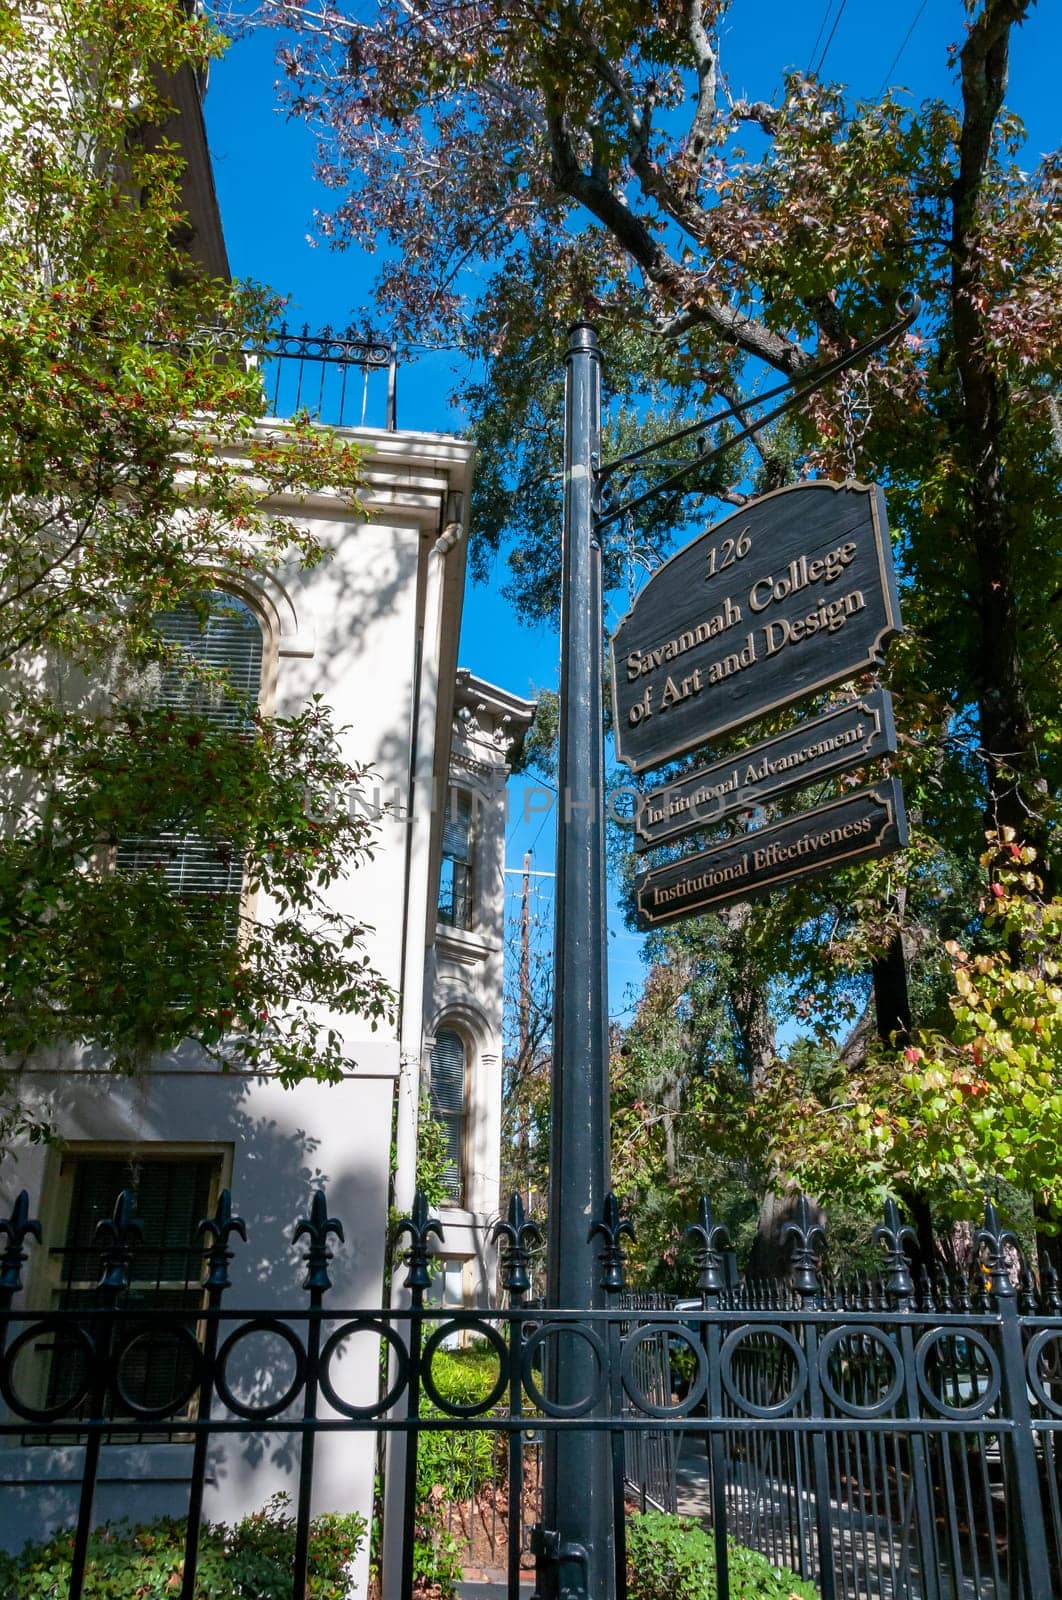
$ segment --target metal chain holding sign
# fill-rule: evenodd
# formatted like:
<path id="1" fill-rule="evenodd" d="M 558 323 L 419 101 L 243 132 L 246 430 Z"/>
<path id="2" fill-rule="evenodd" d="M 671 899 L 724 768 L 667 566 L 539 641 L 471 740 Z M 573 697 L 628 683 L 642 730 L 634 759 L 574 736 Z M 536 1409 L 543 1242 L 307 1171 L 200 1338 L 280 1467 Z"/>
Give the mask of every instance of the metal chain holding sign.
<path id="1" fill-rule="evenodd" d="M 855 481 L 857 474 L 856 451 L 866 432 L 870 421 L 870 409 L 868 375 L 866 368 L 851 370 L 841 394 L 843 430 L 845 454 L 845 476 L 847 481 Z"/>

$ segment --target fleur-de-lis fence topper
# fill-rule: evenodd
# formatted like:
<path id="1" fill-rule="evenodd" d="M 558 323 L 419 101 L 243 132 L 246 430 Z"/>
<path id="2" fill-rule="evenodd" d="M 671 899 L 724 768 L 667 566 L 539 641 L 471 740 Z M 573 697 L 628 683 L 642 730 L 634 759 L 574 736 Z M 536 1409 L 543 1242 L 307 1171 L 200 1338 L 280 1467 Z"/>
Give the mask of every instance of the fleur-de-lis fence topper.
<path id="1" fill-rule="evenodd" d="M 246 1225 L 241 1217 L 232 1214 L 231 1192 L 226 1188 L 220 1191 L 213 1216 L 200 1221 L 196 1229 L 196 1238 L 209 1242 L 206 1253 L 208 1271 L 204 1283 L 204 1288 L 220 1290 L 230 1287 L 228 1265 L 235 1253 L 228 1247 L 228 1240 L 235 1232 L 245 1244 L 247 1240 Z"/>
<path id="2" fill-rule="evenodd" d="M 634 1241 L 635 1234 L 633 1225 L 629 1218 L 621 1218 L 615 1193 L 610 1192 L 604 1197 L 602 1217 L 591 1226 L 588 1236 L 588 1242 L 600 1235 L 604 1242 L 601 1254 L 602 1275 L 601 1286 L 608 1293 L 623 1291 L 625 1285 L 624 1268 L 625 1264 L 621 1242 L 624 1236 Z"/>
<path id="3" fill-rule="evenodd" d="M 111 1217 L 103 1219 L 96 1225 L 93 1242 L 102 1247 L 101 1274 L 98 1287 L 116 1295 L 129 1287 L 132 1260 L 136 1246 L 143 1243 L 144 1227 L 137 1215 L 136 1194 L 132 1189 L 123 1189 L 118 1197 Z"/>
<path id="4" fill-rule="evenodd" d="M 795 1289 L 802 1297 L 812 1299 L 822 1291 L 819 1270 L 821 1252 L 826 1248 L 826 1237 L 823 1228 L 813 1217 L 807 1195 L 801 1194 L 797 1203 L 793 1220 L 785 1224 L 781 1231 L 780 1240 L 784 1248 L 788 1240 L 792 1240 L 790 1268 L 791 1279 Z"/>
<path id="5" fill-rule="evenodd" d="M 1045 1253 L 1042 1259 L 1041 1273 L 1042 1307 L 1046 1315 L 1057 1315 L 1062 1312 L 1062 1295 L 1058 1272 L 1049 1256 Z"/>
<path id="6" fill-rule="evenodd" d="M 898 1304 L 909 1304 L 914 1292 L 914 1283 L 905 1247 L 917 1248 L 917 1240 L 914 1230 L 907 1224 L 902 1222 L 896 1202 L 891 1198 L 886 1202 L 884 1222 L 875 1227 L 872 1236 L 875 1242 L 881 1245 L 885 1253 L 886 1289 Z"/>
<path id="7" fill-rule="evenodd" d="M 694 1254 L 699 1270 L 697 1286 L 703 1296 L 719 1296 L 727 1286 L 722 1252 L 732 1248 L 731 1237 L 726 1225 L 715 1221 L 710 1199 L 702 1193 L 699 1203 L 698 1220 L 685 1228 L 685 1236 L 694 1240 Z"/>
<path id="8" fill-rule="evenodd" d="M 433 1235 L 442 1243 L 444 1239 L 443 1227 L 438 1219 L 430 1216 L 427 1201 L 422 1191 L 418 1189 L 415 1194 L 411 1215 L 399 1221 L 395 1239 L 399 1239 L 408 1232 L 410 1238 L 410 1247 L 404 1257 L 408 1270 L 404 1286 L 421 1294 L 431 1285 L 428 1264 L 432 1254 L 427 1240 Z"/>
<path id="9" fill-rule="evenodd" d="M 1019 1252 L 1019 1242 L 1015 1233 L 1002 1227 L 995 1205 L 990 1199 L 986 1203 L 984 1224 L 974 1235 L 975 1250 L 984 1257 L 984 1266 L 987 1272 L 989 1293 L 997 1298 L 1012 1298 L 1015 1294 L 1007 1253 L 1007 1247 Z"/>
<path id="10" fill-rule="evenodd" d="M 42 1243 L 42 1230 L 39 1220 L 29 1218 L 29 1193 L 23 1189 L 16 1198 L 10 1217 L 0 1219 L 0 1234 L 6 1235 L 7 1243 L 0 1259 L 0 1293 L 10 1296 L 22 1288 L 21 1269 L 28 1257 L 23 1245 L 28 1237 L 34 1237 L 38 1243 Z"/>
<path id="11" fill-rule="evenodd" d="M 541 1245 L 542 1239 L 541 1229 L 534 1220 L 526 1217 L 522 1197 L 515 1191 L 510 1197 L 506 1219 L 496 1222 L 490 1235 L 493 1243 L 501 1241 L 500 1262 L 500 1280 L 502 1288 L 508 1293 L 512 1302 L 516 1303 L 529 1292 L 531 1285 L 529 1270 L 532 1245 Z"/>
<path id="12" fill-rule="evenodd" d="M 312 1198 L 309 1217 L 301 1218 L 296 1225 L 292 1238 L 293 1245 L 305 1236 L 310 1240 L 304 1258 L 308 1273 L 301 1287 L 313 1293 L 321 1294 L 333 1286 L 327 1269 L 333 1253 L 328 1247 L 328 1238 L 333 1235 L 340 1243 L 345 1242 L 343 1226 L 339 1220 L 329 1216 L 324 1188 L 315 1190 Z"/>

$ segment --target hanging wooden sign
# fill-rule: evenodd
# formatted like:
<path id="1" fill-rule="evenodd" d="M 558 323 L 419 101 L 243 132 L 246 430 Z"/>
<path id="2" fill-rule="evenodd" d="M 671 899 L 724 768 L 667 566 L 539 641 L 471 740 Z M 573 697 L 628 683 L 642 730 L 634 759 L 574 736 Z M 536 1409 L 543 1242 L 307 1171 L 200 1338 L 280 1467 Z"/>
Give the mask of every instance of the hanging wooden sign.
<path id="1" fill-rule="evenodd" d="M 686 775 L 645 795 L 635 815 L 635 850 L 641 853 L 720 821 L 727 816 L 834 775 L 856 768 L 875 758 L 896 751 L 896 739 L 891 699 L 886 690 L 875 689 L 795 728 Z"/>
<path id="2" fill-rule="evenodd" d="M 618 760 L 638 773 L 880 662 L 885 643 L 901 626 L 884 499 L 878 486 L 823 481 L 796 485 L 757 499 L 695 539 L 654 573 L 617 629 L 611 642 L 615 740 Z"/>
<path id="3" fill-rule="evenodd" d="M 887 854 L 906 845 L 907 831 L 901 788 L 894 778 L 873 789 L 860 790 L 815 809 L 799 813 L 769 827 L 739 835 L 709 849 L 640 876 L 634 885 L 640 925 L 647 929 L 755 895 L 811 875 Z"/>

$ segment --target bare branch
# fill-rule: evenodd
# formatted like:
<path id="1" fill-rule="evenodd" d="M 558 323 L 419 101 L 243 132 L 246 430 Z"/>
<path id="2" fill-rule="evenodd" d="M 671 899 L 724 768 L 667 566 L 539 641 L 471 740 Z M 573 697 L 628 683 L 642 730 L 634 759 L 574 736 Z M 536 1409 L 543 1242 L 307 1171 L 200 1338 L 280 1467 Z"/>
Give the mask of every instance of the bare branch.
<path id="1" fill-rule="evenodd" d="M 713 48 L 705 25 L 703 0 L 687 0 L 687 32 L 693 53 L 698 83 L 696 108 L 687 140 L 688 192 L 694 193 L 711 143 L 709 137 L 716 113 L 717 99 L 717 56 Z"/>

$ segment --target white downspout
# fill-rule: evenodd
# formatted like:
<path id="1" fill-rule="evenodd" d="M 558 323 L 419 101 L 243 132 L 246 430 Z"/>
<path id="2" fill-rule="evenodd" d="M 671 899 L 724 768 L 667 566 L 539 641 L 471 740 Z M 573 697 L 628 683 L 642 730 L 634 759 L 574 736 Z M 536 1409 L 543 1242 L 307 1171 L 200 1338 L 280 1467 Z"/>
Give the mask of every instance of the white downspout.
<path id="1" fill-rule="evenodd" d="M 400 1058 L 396 1108 L 394 1202 L 400 1216 L 410 1214 L 416 1186 L 417 1133 L 422 1059 L 429 878 L 435 775 L 435 758 L 447 556 L 464 536 L 459 496 L 454 495 L 446 507 L 451 516 L 428 555 L 411 805 L 406 917 L 402 968 Z M 392 1432 L 386 1437 L 382 1567 L 383 1600 L 397 1600 L 401 1580 L 405 1467 L 408 1442 L 406 1436 Z M 409 1304 L 401 1269 L 395 1269 L 391 1285 L 391 1303 L 395 1308 Z M 405 1411 L 403 1400 L 393 1408 L 396 1416 Z"/>
<path id="2" fill-rule="evenodd" d="M 412 785 L 405 936 L 402 967 L 400 1049 L 394 1185 L 394 1203 L 401 1214 L 409 1214 L 415 1191 L 417 1128 L 424 1027 L 423 1015 L 426 957 L 424 933 L 429 913 L 428 894 L 435 779 L 434 769 L 439 697 L 439 671 L 442 641 L 446 558 L 465 534 L 460 519 L 449 521 L 429 552 L 426 578 L 422 654 L 415 743 L 416 755 Z"/>

